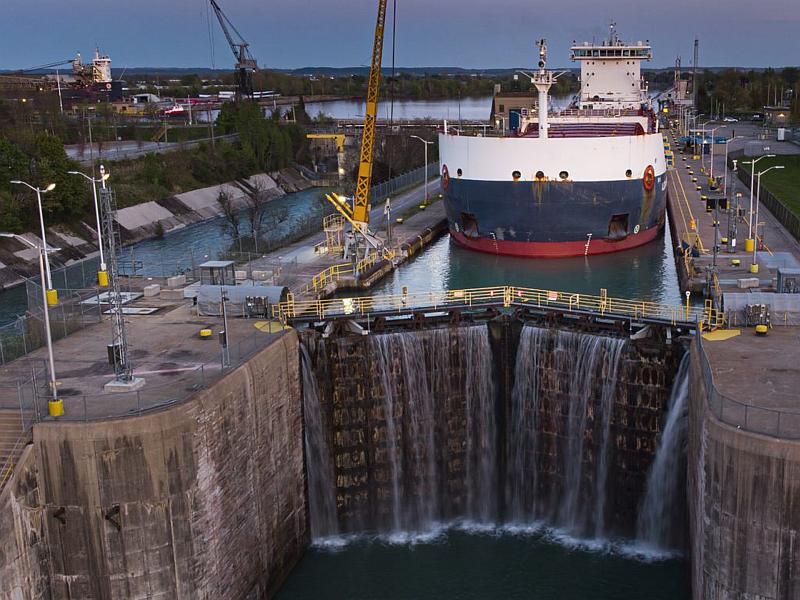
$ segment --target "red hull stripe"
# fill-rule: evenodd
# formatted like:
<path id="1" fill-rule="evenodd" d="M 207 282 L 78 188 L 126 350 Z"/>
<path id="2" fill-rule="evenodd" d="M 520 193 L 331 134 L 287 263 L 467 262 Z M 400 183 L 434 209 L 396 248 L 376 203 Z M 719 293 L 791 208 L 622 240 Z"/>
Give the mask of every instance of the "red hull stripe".
<path id="1" fill-rule="evenodd" d="M 465 237 L 462 233 L 451 231 L 451 236 L 460 245 L 470 249 L 487 253 L 510 256 L 534 258 L 562 258 L 586 255 L 586 240 L 580 241 L 558 242 L 522 242 L 481 238 L 477 239 Z M 600 239 L 589 242 L 588 254 L 592 255 L 610 253 L 630 249 L 647 243 L 656 238 L 661 228 L 656 226 L 636 234 L 630 235 L 622 240 L 615 241 Z"/>

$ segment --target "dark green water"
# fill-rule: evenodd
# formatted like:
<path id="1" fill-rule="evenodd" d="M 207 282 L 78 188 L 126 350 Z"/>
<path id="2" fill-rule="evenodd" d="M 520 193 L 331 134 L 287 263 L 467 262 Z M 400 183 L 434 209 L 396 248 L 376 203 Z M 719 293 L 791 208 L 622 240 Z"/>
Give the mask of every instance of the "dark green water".
<path id="1" fill-rule="evenodd" d="M 684 600 L 689 598 L 688 566 L 684 560 L 637 555 L 634 549 L 588 542 L 584 544 L 549 532 L 481 531 L 448 530 L 424 542 L 398 543 L 362 536 L 341 547 L 332 546 L 314 547 L 308 551 L 279 594 L 281 600 L 341 599 L 358 600 L 442 599 L 625 600 Z"/>
<path id="2" fill-rule="evenodd" d="M 647 300 L 669 304 L 680 304 L 681 298 L 675 264 L 671 253 L 672 244 L 668 230 L 650 244 L 627 251 L 604 255 L 561 259 L 530 259 L 498 256 L 471 251 L 458 246 L 446 236 L 439 240 L 410 262 L 403 266 L 374 288 L 374 293 L 400 294 L 404 286 L 411 292 L 416 292 L 500 285 L 513 285 L 599 295 L 601 288 L 607 288 L 609 296 L 632 299 Z"/>

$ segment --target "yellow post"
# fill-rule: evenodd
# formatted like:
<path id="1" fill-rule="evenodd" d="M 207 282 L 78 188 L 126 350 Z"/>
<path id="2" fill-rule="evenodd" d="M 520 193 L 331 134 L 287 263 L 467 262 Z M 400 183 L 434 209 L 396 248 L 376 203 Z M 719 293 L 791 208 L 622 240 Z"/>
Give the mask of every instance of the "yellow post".
<path id="1" fill-rule="evenodd" d="M 750 273 L 755 274 L 757 274 L 759 271 L 759 265 L 757 264 L 751 264 L 750 267 Z"/>
<path id="2" fill-rule="evenodd" d="M 47 302 L 48 306 L 54 306 L 58 304 L 58 295 L 57 290 L 53 289 L 47 289 L 46 294 Z"/>
<path id="3" fill-rule="evenodd" d="M 48 413 L 50 417 L 59 417 L 64 415 L 63 401 L 59 399 L 57 400 L 52 400 L 48 401 Z"/>
<path id="4" fill-rule="evenodd" d="M 745 239 L 745 243 L 744 248 L 745 248 L 745 252 L 753 252 L 755 246 L 755 242 L 754 239 Z"/>
<path id="5" fill-rule="evenodd" d="M 108 279 L 108 273 L 102 270 L 97 272 L 97 279 L 99 287 L 108 287 L 109 282 Z"/>

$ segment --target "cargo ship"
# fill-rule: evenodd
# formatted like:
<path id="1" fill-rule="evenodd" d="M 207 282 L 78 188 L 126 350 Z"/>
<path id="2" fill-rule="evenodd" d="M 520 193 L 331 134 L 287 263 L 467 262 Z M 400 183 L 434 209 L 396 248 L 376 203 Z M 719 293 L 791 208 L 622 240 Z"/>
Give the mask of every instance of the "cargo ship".
<path id="1" fill-rule="evenodd" d="M 539 56 L 538 71 L 521 73 L 538 93 L 529 108 L 508 109 L 508 118 L 496 117 L 493 128 L 468 132 L 445 124 L 439 138 L 442 189 L 452 240 L 465 247 L 489 253 L 523 257 L 564 257 L 617 252 L 645 244 L 657 237 L 665 222 L 666 166 L 663 138 L 640 68 L 641 62 L 652 58 L 650 43 L 623 44 L 612 27 L 609 38 L 599 43 L 572 44 L 571 59 L 580 63 L 580 92 L 566 110 L 548 111 L 548 92 L 560 74 L 546 69 L 547 51 L 545 40 L 538 41 Z"/>

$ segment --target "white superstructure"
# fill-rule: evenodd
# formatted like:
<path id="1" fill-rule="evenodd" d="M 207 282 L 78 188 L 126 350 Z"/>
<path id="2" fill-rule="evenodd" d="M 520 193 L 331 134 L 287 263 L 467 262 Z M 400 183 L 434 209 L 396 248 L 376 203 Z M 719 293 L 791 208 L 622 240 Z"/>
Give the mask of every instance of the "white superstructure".
<path id="1" fill-rule="evenodd" d="M 641 62 L 652 58 L 652 49 L 648 42 L 637 41 L 634 45 L 621 42 L 612 24 L 609 38 L 598 44 L 586 42 L 571 46 L 571 60 L 580 62 L 581 67 L 579 105 L 580 109 L 638 108 L 644 103 L 648 102 L 647 86 L 641 75 Z"/>

